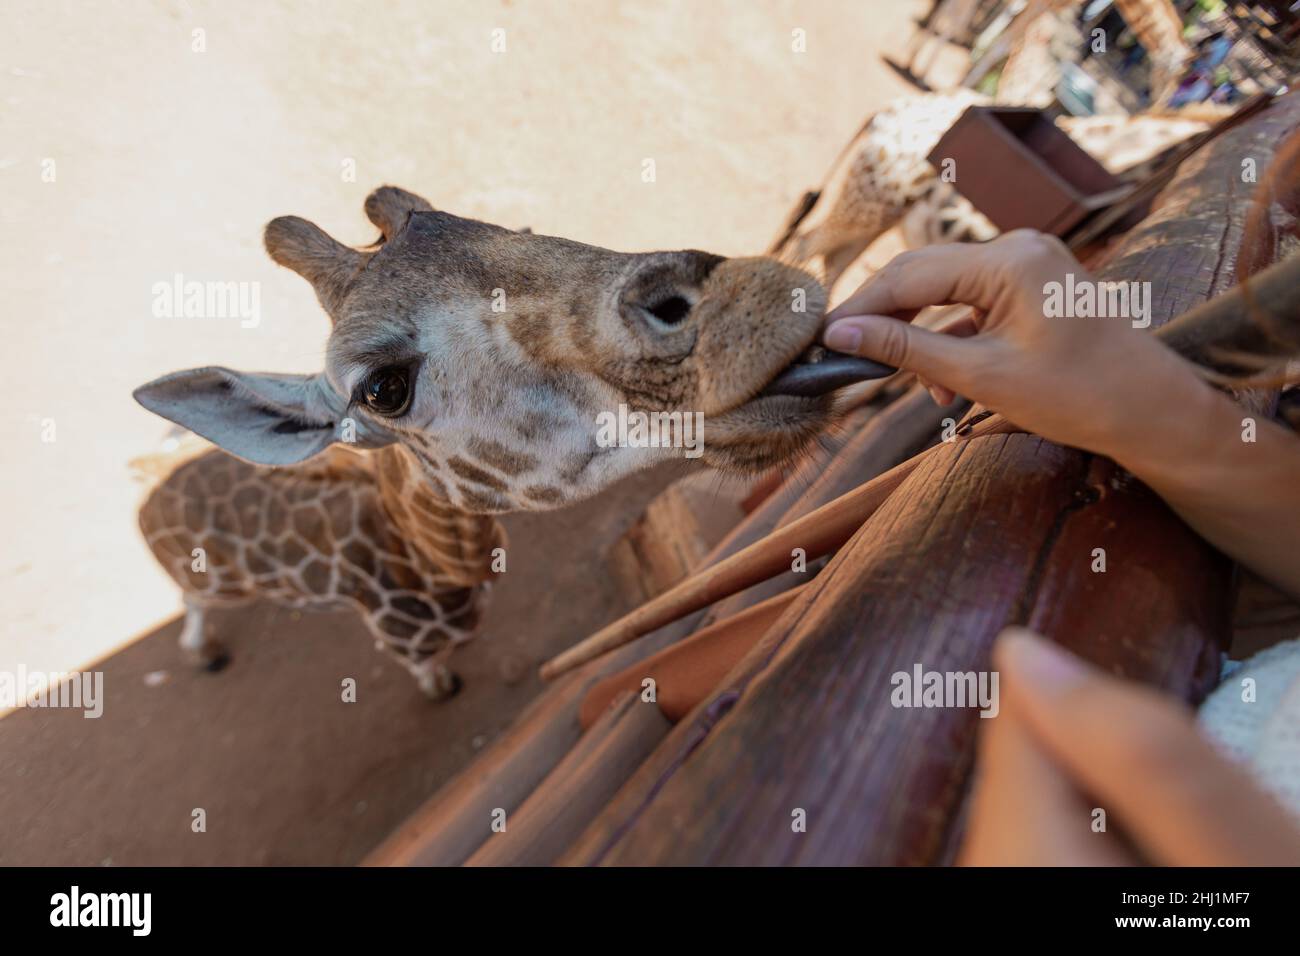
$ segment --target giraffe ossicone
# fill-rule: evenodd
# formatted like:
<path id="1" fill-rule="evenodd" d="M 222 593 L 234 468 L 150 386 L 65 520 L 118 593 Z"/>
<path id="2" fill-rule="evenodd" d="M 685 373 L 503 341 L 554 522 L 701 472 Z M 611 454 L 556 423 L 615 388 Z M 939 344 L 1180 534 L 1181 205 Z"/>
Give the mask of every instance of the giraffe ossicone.
<path id="1" fill-rule="evenodd" d="M 444 696 L 458 685 L 445 661 L 453 648 L 473 636 L 504 536 L 494 514 L 548 509 L 591 496 L 633 471 L 684 451 L 670 446 L 598 442 L 600 415 L 623 409 L 701 415 L 706 425 L 700 462 L 719 469 L 755 472 L 796 458 L 835 416 L 834 390 L 846 384 L 844 368 L 787 373 L 811 355 L 826 302 L 822 286 L 801 270 L 768 258 L 729 259 L 693 250 L 627 254 L 455 217 L 404 190 L 385 186 L 370 195 L 364 209 L 382 236 L 372 247 L 352 249 L 297 216 L 274 219 L 265 230 L 270 257 L 308 279 L 333 323 L 323 371 L 316 375 L 250 373 L 210 366 L 166 375 L 135 390 L 140 404 L 220 446 L 172 471 L 139 512 L 142 531 L 154 554 L 183 590 L 187 612 L 182 644 L 209 666 L 221 658 L 204 633 L 204 610 L 264 598 L 300 607 L 342 605 L 357 608 L 375 639 L 401 659 L 430 696 Z M 881 374 L 863 362 L 858 377 Z"/>

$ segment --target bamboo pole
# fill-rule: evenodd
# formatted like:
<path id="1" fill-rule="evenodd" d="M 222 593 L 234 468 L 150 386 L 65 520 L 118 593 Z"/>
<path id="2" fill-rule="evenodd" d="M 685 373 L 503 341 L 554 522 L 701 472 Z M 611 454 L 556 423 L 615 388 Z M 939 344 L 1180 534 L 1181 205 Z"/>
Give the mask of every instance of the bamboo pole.
<path id="1" fill-rule="evenodd" d="M 809 560 L 824 555 L 843 544 L 925 457 L 927 452 L 898 466 L 724 560 L 701 571 L 544 664 L 540 674 L 547 681 L 682 616 L 765 579 L 790 566 L 794 549 L 802 549 Z"/>
<path id="2" fill-rule="evenodd" d="M 644 702 L 637 693 L 628 690 L 611 702 L 583 738 L 519 808 L 502 819 L 504 829 L 492 834 L 464 864 L 468 866 L 544 866 L 553 863 L 672 728 L 668 719 L 656 704 Z"/>
<path id="3" fill-rule="evenodd" d="M 808 585 L 804 583 L 702 629 L 684 640 L 595 684 L 588 692 L 579 712 L 582 727 L 591 727 L 621 694 L 640 691 L 646 678 L 654 681 L 657 702 L 665 717 L 676 723 L 717 685 L 790 604 Z"/>

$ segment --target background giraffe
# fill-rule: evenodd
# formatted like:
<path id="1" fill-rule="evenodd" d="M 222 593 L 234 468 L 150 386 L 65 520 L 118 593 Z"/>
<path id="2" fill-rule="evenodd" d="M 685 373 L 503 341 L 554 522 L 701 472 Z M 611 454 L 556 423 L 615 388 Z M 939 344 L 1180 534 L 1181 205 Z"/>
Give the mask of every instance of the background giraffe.
<path id="1" fill-rule="evenodd" d="M 437 498 L 394 445 L 366 455 L 336 447 L 288 470 L 260 467 L 215 450 L 180 466 L 149 497 L 139 513 L 141 529 L 151 550 L 183 590 L 186 614 L 179 642 L 191 657 L 215 670 L 227 660 L 221 646 L 206 636 L 204 611 L 210 607 L 235 606 L 259 596 L 295 607 L 354 606 L 362 615 L 369 632 L 412 671 L 423 691 L 436 698 L 455 691 L 456 679 L 442 663 L 448 651 L 475 634 L 495 549 L 505 547 L 505 536 L 495 518 L 464 513 Z"/>
<path id="2" fill-rule="evenodd" d="M 798 230 L 786 247 L 786 257 L 803 268 L 820 259 L 823 281 L 828 289 L 869 245 L 889 229 L 900 225 L 907 245 L 912 248 L 946 242 L 985 241 L 998 235 L 997 228 L 934 169 L 927 157 L 943 135 L 970 106 L 991 104 L 992 100 L 971 90 L 961 89 L 949 93 L 920 95 L 901 99 L 873 116 L 851 144 L 849 158 L 832 189 L 825 214 L 816 223 Z M 1206 128 L 1203 122 L 1154 116 L 1097 116 L 1082 118 L 1060 118 L 1058 123 L 1077 143 L 1112 172 L 1122 173 L 1149 161 L 1177 143 Z"/>
<path id="3" fill-rule="evenodd" d="M 305 607 L 356 606 L 380 646 L 398 655 L 430 696 L 445 696 L 458 686 L 444 659 L 476 629 L 487 580 L 502 567 L 504 539 L 493 513 L 551 508 L 594 494 L 629 472 L 681 453 L 681 448 L 604 447 L 596 441 L 598 415 L 615 410 L 700 412 L 706 416 L 702 464 L 730 470 L 760 471 L 798 455 L 834 416 L 833 389 L 883 372 L 880 366 L 845 356 L 822 362 L 813 346 L 825 305 L 824 291 L 808 274 L 771 259 L 731 259 L 694 251 L 625 255 L 552 237 L 520 233 L 439 212 L 411 193 L 385 186 L 368 197 L 365 210 L 383 238 L 365 251 L 348 248 L 303 219 L 282 216 L 266 228 L 270 256 L 309 279 L 334 323 L 324 372 L 316 376 L 250 374 L 214 367 L 170 374 L 135 391 L 140 404 L 223 447 L 172 471 L 140 510 L 141 528 L 153 552 L 183 590 L 187 610 L 181 645 L 210 667 L 224 659 L 204 630 L 205 609 L 261 597 Z"/>

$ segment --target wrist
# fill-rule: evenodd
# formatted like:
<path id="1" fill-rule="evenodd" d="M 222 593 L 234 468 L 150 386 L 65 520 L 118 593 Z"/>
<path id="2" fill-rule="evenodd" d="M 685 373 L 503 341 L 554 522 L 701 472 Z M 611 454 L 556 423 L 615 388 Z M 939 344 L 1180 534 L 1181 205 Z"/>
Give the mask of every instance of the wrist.
<path id="1" fill-rule="evenodd" d="M 1170 358 L 1179 363 L 1183 374 L 1162 378 L 1162 385 L 1148 390 L 1141 407 L 1130 409 L 1124 423 L 1115 427 L 1113 441 L 1105 453 L 1153 488 L 1163 493 L 1177 488 L 1202 489 L 1217 482 L 1215 475 L 1232 470 L 1241 450 L 1243 423 L 1247 413 L 1230 398 L 1207 383 L 1183 360 L 1171 354 Z"/>
<path id="2" fill-rule="evenodd" d="M 1146 356 L 1146 361 L 1124 363 L 1121 380 L 1111 383 L 1109 398 L 1104 404 L 1095 451 L 1105 454 L 1144 480 L 1182 474 L 1200 464 L 1218 459 L 1224 453 L 1226 438 L 1240 439 L 1240 421 L 1244 413 L 1232 400 L 1205 381 L 1190 363 L 1160 345 Z"/>

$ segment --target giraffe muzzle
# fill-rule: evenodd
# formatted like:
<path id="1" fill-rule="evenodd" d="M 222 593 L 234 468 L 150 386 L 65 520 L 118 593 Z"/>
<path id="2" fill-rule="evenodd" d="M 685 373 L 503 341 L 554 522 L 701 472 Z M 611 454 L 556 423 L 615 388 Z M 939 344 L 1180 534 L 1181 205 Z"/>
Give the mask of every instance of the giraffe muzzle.
<path id="1" fill-rule="evenodd" d="M 781 395 L 803 397 L 818 397 L 853 384 L 886 377 L 895 373 L 897 369 L 874 361 L 828 350 L 821 346 L 813 346 L 784 370 L 760 393 L 760 397 Z"/>

